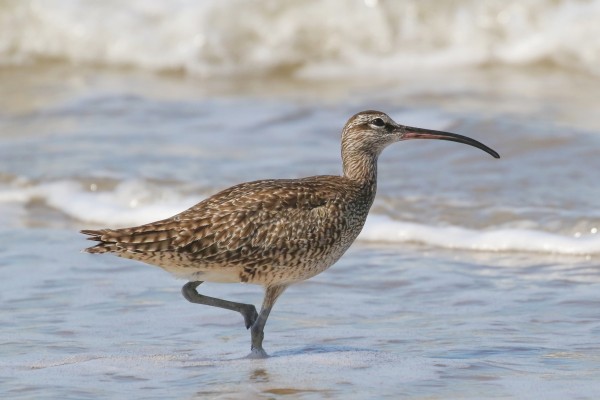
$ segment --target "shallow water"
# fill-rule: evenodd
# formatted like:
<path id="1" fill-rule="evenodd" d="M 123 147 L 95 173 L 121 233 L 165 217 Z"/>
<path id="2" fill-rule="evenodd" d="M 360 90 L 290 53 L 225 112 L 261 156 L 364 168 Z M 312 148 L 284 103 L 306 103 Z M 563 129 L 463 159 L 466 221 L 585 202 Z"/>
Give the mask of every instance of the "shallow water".
<path id="1" fill-rule="evenodd" d="M 428 50 L 425 64 L 385 71 L 411 52 L 390 52 L 376 74 L 364 66 L 374 55 L 366 38 L 351 53 L 327 52 L 341 43 L 306 48 L 302 63 L 296 64 L 301 43 L 289 53 L 275 52 L 282 44 L 265 41 L 262 65 L 252 43 L 239 40 L 240 52 L 224 53 L 220 59 L 183 53 L 166 55 L 177 65 L 164 67 L 157 56 L 171 49 L 160 40 L 134 54 L 128 38 L 121 53 L 110 53 L 110 36 L 97 35 L 100 23 L 75 23 L 86 9 L 68 1 L 50 8 L 34 0 L 18 11 L 1 1 L 0 31 L 7 21 L 36 21 L 40 42 L 30 41 L 36 24 L 11 32 L 12 53 L 0 69 L 0 371 L 0 396 L 8 398 L 358 398 L 495 398 L 594 399 L 600 391 L 600 187 L 596 173 L 600 168 L 600 120 L 596 107 L 600 84 L 592 60 L 584 57 L 596 44 L 594 35 L 579 48 L 576 34 L 557 37 L 550 24 L 511 25 L 540 31 L 552 46 L 542 47 L 535 60 L 515 59 L 520 41 L 503 35 L 461 36 L 456 24 L 453 33 L 476 42 Z M 474 148 L 447 142 L 409 141 L 387 148 L 379 160 L 378 194 L 366 227 L 352 249 L 330 271 L 288 289 L 278 302 L 266 327 L 265 347 L 272 358 L 248 361 L 249 337 L 238 314 L 187 303 L 179 293 L 182 283 L 159 269 L 110 256 L 94 256 L 79 252 L 87 244 L 78 229 L 139 224 L 167 217 L 232 184 L 255 179 L 340 173 L 339 131 L 347 119 L 361 109 L 382 109 L 402 124 L 453 131 L 476 138 L 500 152 L 500 161 Z M 133 2 L 121 24 L 132 18 L 158 37 L 191 33 L 193 19 L 156 24 L 169 5 L 159 3 Z M 540 1 L 518 10 L 514 4 L 498 21 L 521 12 L 568 20 L 582 13 L 594 18 L 597 1 L 572 5 Z M 302 29 L 301 16 L 310 15 L 321 35 L 335 37 L 338 28 L 315 16 L 312 5 L 287 15 L 291 2 L 279 9 L 259 8 L 246 22 L 292 18 L 291 29 Z M 263 294 L 258 286 L 203 284 L 201 293 L 259 305 Z M 242 37 L 248 28 L 214 23 L 209 48 Z M 478 9 L 466 1 L 453 16 L 484 21 L 502 2 Z M 184 1 L 176 3 L 196 16 L 219 12 Z M 227 68 L 241 53 L 248 57 L 244 72 Z M 99 22 L 107 9 L 99 6 L 84 17 Z M 481 61 L 482 48 L 488 41 L 498 52 Z M 425 5 L 415 16 L 448 13 Z M 78 28 L 58 37 L 55 30 L 71 23 Z M 568 62 L 561 51 L 583 55 Z M 221 2 L 222 11 L 239 3 Z M 288 25 L 278 25 L 282 41 Z M 397 38 L 405 45 L 413 35 Z"/>
<path id="2" fill-rule="evenodd" d="M 189 304 L 179 295 L 179 285 L 159 270 L 115 258 L 106 259 L 79 253 L 80 241 L 75 232 L 52 229 L 2 231 L 3 243 L 13 243 L 2 250 L 2 360 L 0 364 L 3 391 L 8 398 L 83 398 L 140 396 L 147 398 L 266 398 L 290 393 L 300 398 L 378 397 L 437 398 L 467 398 L 496 397 L 563 399 L 578 395 L 592 399 L 599 389 L 600 359 L 597 338 L 600 333 L 600 279 L 596 264 L 575 259 L 491 254 L 435 251 L 425 248 L 358 244 L 333 269 L 310 281 L 290 288 L 279 302 L 268 324 L 265 344 L 272 357 L 266 360 L 246 360 L 249 336 L 239 315 Z M 257 303 L 261 294 L 257 286 L 205 285 L 203 293 Z"/>

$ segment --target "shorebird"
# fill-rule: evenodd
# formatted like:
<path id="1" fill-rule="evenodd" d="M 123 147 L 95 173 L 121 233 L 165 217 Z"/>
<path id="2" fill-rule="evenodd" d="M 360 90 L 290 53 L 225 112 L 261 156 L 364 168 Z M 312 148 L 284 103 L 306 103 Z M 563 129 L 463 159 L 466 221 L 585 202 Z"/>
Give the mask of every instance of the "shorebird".
<path id="1" fill-rule="evenodd" d="M 243 183 L 224 190 L 172 217 L 140 226 L 118 229 L 82 230 L 92 240 L 100 243 L 83 250 L 89 253 L 108 253 L 158 266 L 180 278 L 189 280 L 182 288 L 182 295 L 190 302 L 237 311 L 243 316 L 246 328 L 251 331 L 251 351 L 248 358 L 268 357 L 262 346 L 266 321 L 277 299 L 289 285 L 308 279 L 328 269 L 343 255 L 360 233 L 375 197 L 377 181 L 377 160 L 383 149 L 394 142 L 411 139 L 440 139 L 472 145 L 499 159 L 498 153 L 474 139 L 453 133 L 417 128 L 398 124 L 382 111 L 364 111 L 351 116 L 342 131 L 341 148 L 343 176 L 316 176 L 299 179 L 270 179 Z M 253 305 L 204 296 L 196 290 L 204 281 L 234 283 L 238 282 L 262 285 L 266 289 L 260 314 Z"/>

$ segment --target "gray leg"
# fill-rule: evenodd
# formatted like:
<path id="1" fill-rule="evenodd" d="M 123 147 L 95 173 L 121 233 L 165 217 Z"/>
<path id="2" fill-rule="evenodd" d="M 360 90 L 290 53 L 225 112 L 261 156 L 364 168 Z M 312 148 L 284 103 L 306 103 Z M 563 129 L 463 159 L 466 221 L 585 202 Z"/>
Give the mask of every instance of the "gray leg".
<path id="1" fill-rule="evenodd" d="M 284 285 L 280 286 L 275 286 L 267 287 L 262 307 L 260 313 L 251 328 L 251 352 L 247 358 L 265 358 L 269 356 L 262 347 L 262 343 L 264 338 L 264 327 L 270 312 L 276 300 L 283 292 L 287 286 Z"/>
<path id="2" fill-rule="evenodd" d="M 203 281 L 187 282 L 182 288 L 182 294 L 189 302 L 217 307 L 239 312 L 244 318 L 246 328 L 248 329 L 254 325 L 258 318 L 258 314 L 254 305 L 234 302 L 206 296 L 199 294 L 196 289 Z"/>

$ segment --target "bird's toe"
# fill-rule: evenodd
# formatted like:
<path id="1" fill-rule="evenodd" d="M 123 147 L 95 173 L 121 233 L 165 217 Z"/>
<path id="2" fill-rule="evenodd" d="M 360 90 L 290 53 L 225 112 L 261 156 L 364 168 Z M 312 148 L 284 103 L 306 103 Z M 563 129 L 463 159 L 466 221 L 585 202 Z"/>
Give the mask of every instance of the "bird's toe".
<path id="1" fill-rule="evenodd" d="M 258 314 L 254 305 L 248 305 L 248 307 L 244 310 L 243 315 L 245 323 L 246 329 L 250 329 L 254 324 L 258 317 Z"/>

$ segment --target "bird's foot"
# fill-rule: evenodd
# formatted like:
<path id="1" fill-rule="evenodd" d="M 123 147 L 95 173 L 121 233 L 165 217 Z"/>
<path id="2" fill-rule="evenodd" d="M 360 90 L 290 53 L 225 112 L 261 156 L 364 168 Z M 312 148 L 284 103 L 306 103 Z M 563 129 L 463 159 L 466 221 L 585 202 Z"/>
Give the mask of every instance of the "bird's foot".
<path id="1" fill-rule="evenodd" d="M 246 329 L 250 329 L 254 324 L 258 318 L 258 314 L 254 305 L 246 305 L 246 307 L 241 310 L 240 311 L 244 319 L 245 323 Z"/>
<path id="2" fill-rule="evenodd" d="M 250 359 L 264 359 L 270 357 L 262 347 L 258 347 L 260 348 L 252 348 L 250 354 L 245 358 Z"/>

